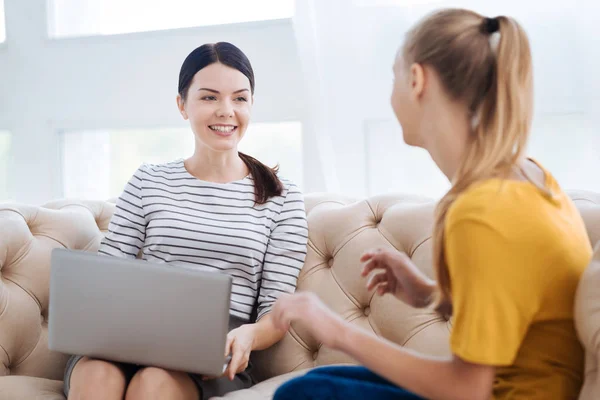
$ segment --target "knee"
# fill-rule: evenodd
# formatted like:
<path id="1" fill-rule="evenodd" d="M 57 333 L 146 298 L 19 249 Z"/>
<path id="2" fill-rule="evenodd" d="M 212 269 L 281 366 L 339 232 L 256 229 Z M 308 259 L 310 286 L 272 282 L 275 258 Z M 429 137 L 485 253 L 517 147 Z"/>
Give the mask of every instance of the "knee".
<path id="1" fill-rule="evenodd" d="M 94 398 L 95 395 L 99 398 L 115 398 L 122 397 L 124 392 L 126 383 L 122 371 L 115 365 L 109 362 L 97 360 L 83 359 L 76 366 L 70 379 L 70 393 L 87 398 Z"/>
<path id="2" fill-rule="evenodd" d="M 127 391 L 127 400 L 132 399 L 154 399 L 179 398 L 178 393 L 178 383 L 174 373 L 164 369 L 152 367 L 148 367 L 142 369 L 136 373 L 131 382 Z"/>

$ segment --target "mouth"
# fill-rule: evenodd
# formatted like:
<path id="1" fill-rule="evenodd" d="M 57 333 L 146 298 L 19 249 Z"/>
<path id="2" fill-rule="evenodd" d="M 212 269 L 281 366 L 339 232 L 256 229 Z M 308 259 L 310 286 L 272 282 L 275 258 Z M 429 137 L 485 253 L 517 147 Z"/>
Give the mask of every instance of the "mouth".
<path id="1" fill-rule="evenodd" d="M 210 125 L 208 126 L 210 130 L 221 136 L 229 136 L 233 134 L 237 129 L 238 127 L 234 125 L 229 125 L 217 124 L 215 125 Z"/>

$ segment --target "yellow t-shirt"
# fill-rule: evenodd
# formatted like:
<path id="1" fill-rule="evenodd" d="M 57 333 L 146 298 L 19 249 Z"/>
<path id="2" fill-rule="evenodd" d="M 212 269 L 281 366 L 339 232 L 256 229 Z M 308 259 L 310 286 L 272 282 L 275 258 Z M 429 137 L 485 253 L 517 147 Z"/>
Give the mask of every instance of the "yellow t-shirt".
<path id="1" fill-rule="evenodd" d="M 445 252 L 451 280 L 451 294 L 453 306 L 451 345 L 452 352 L 465 361 L 497 367 L 493 393 L 495 399 L 561 400 L 576 399 L 582 383 L 584 353 L 576 335 L 573 318 L 574 296 L 578 282 L 592 255 L 592 249 L 582 218 L 571 201 L 548 172 L 544 170 L 546 177 L 546 187 L 553 191 L 550 197 L 530 182 L 493 179 L 475 185 L 460 196 L 451 207 L 447 217 L 445 235 Z"/>

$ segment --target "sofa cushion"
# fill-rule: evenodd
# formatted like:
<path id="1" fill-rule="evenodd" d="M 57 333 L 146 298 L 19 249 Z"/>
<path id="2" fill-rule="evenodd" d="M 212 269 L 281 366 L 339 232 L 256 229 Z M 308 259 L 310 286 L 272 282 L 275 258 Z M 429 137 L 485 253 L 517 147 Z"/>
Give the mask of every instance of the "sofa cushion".
<path id="1" fill-rule="evenodd" d="M 296 370 L 296 371 L 275 377 L 259 383 L 251 388 L 229 393 L 222 397 L 214 397 L 209 400 L 266 400 L 271 399 L 277 388 L 287 381 L 294 378 L 305 374 L 309 370 Z"/>
<path id="2" fill-rule="evenodd" d="M 20 376 L 4 376 L 0 378 L 0 399 L 13 400 L 65 400 L 63 393 L 63 385 L 62 381 L 32 377 Z"/>

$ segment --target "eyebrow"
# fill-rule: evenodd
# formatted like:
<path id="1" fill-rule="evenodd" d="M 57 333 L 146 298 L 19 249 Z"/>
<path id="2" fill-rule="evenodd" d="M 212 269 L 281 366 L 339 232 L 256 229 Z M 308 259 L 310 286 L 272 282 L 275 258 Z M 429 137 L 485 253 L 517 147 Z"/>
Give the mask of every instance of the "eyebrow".
<path id="1" fill-rule="evenodd" d="M 199 88 L 198 91 L 204 90 L 207 91 L 214 93 L 219 94 L 220 92 L 216 90 L 208 88 Z M 233 92 L 234 94 L 244 92 L 244 91 L 248 92 L 249 90 L 245 88 L 244 89 L 240 89 Z"/>

